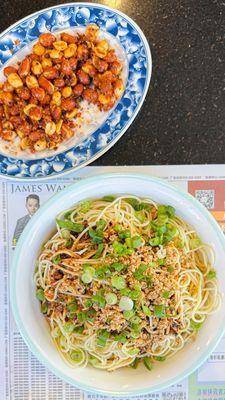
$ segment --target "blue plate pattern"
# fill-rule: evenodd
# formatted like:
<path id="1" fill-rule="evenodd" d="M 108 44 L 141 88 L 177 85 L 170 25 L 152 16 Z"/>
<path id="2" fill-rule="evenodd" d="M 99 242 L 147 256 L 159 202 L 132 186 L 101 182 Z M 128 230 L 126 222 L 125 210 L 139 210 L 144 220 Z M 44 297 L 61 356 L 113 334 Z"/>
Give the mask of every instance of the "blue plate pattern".
<path id="1" fill-rule="evenodd" d="M 88 164 L 101 155 L 115 143 L 128 128 L 137 114 L 145 98 L 149 85 L 151 73 L 151 56 L 149 47 L 146 39 L 139 27 L 128 17 L 120 12 L 98 4 L 81 3 L 70 4 L 52 7 L 33 14 L 20 21 L 0 35 L 0 68 L 2 68 L 12 55 L 32 41 L 37 39 L 41 33 L 47 30 L 54 32 L 59 30 L 88 25 L 92 23 L 98 24 L 102 30 L 114 35 L 120 42 L 127 55 L 128 61 L 128 79 L 124 93 L 117 105 L 103 124 L 84 141 L 70 149 L 51 157 L 32 160 L 24 160 L 10 157 L 0 154 L 0 174 L 7 178 L 22 179 L 48 178 L 55 175 L 64 174 Z"/>

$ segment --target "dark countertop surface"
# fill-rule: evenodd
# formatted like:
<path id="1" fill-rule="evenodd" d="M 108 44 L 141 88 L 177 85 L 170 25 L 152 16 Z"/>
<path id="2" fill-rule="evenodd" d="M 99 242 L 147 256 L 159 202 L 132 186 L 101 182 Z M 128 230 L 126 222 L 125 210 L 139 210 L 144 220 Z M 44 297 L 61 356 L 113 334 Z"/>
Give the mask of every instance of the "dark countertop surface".
<path id="1" fill-rule="evenodd" d="M 150 44 L 153 61 L 153 72 L 149 91 L 143 106 L 139 114 L 132 125 L 116 145 L 94 163 L 95 165 L 170 164 L 225 163 L 225 32 L 225 2 L 212 0 L 100 0 L 98 2 L 118 9 L 126 13 L 138 23 L 144 32 Z M 18 20 L 29 14 L 52 5 L 65 3 L 70 1 L 38 0 L 2 0 L 0 6 L 0 30 L 2 31 Z"/>

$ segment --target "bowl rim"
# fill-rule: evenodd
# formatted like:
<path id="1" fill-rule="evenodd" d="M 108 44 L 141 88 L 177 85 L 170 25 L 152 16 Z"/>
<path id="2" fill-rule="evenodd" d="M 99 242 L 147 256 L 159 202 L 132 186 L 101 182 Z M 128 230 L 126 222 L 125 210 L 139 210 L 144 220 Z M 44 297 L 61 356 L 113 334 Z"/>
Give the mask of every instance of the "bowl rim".
<path id="1" fill-rule="evenodd" d="M 150 45 L 143 30 L 136 21 L 125 13 L 115 8 L 98 2 L 94 3 L 87 1 L 79 1 L 77 2 L 67 2 L 47 7 L 27 15 L 14 23 L 0 33 L 0 38 L 9 32 L 18 25 L 24 22 L 28 19 L 45 12 L 56 9 L 60 7 L 75 7 L 84 6 L 95 8 L 99 7 L 105 10 L 107 10 L 119 15 L 129 22 L 136 30 L 139 34 L 144 44 L 146 52 L 147 67 L 146 72 L 146 80 L 142 95 L 137 107 L 126 125 L 121 129 L 119 134 L 117 135 L 102 149 L 97 150 L 93 155 L 89 157 L 78 165 L 73 165 L 58 172 L 56 171 L 53 173 L 42 176 L 38 176 L 29 174 L 28 176 L 19 176 L 12 174 L 0 172 L 0 177 L 9 180 L 22 181 L 43 180 L 53 179 L 71 174 L 72 172 L 77 171 L 95 161 L 111 149 L 121 138 L 127 131 L 140 112 L 149 90 L 152 75 L 153 61 Z M 16 162 L 24 161 L 29 163 L 33 160 L 24 160 L 20 157 L 10 157 L 10 155 L 6 156 L 0 152 L 0 155 L 5 157 L 8 159 L 12 159 Z M 79 145 L 75 145 L 71 149 L 67 149 L 59 153 L 59 155 L 76 148 Z M 35 161 L 45 160 L 50 157 L 43 157 L 45 158 L 38 159 Z M 125 88 L 127 87 L 127 82 Z"/>
<path id="2" fill-rule="evenodd" d="M 120 172 L 97 175 L 83 179 L 70 185 L 52 197 L 43 204 L 28 223 L 23 232 L 17 244 L 13 258 L 10 276 L 10 301 L 13 314 L 15 320 L 18 328 L 23 338 L 29 349 L 41 363 L 61 379 L 78 388 L 85 391 L 108 396 L 123 397 L 131 397 L 139 395 L 149 394 L 166 388 L 171 385 L 173 385 L 185 378 L 192 373 L 204 363 L 210 354 L 215 348 L 222 337 L 225 333 L 225 316 L 222 325 L 222 327 L 202 355 L 188 368 L 174 377 L 168 380 L 163 384 L 158 384 L 152 387 L 141 390 L 140 389 L 124 392 L 109 390 L 94 389 L 91 385 L 81 383 L 75 379 L 69 377 L 63 373 L 47 360 L 43 353 L 42 355 L 38 348 L 33 342 L 24 326 L 23 321 L 20 316 L 16 300 L 16 279 L 13 279 L 16 275 L 18 257 L 25 243 L 31 229 L 35 226 L 36 222 L 39 218 L 46 210 L 68 194 L 83 187 L 94 183 L 99 180 L 123 178 L 142 180 L 149 183 L 155 183 L 167 189 L 171 190 L 180 197 L 188 201 L 205 217 L 207 217 L 208 222 L 213 228 L 225 252 L 225 237 L 217 222 L 206 208 L 196 199 L 190 194 L 172 184 L 166 182 L 162 179 L 151 176 L 147 174 L 133 173 L 118 173 Z"/>

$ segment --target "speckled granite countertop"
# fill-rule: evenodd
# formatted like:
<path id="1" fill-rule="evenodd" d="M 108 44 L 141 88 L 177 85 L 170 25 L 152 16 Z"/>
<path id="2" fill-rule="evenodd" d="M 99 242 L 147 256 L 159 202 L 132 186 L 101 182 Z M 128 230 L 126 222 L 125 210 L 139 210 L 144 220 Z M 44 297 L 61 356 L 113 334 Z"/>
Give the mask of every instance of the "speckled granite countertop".
<path id="1" fill-rule="evenodd" d="M 153 60 L 153 73 L 149 91 L 144 104 L 136 120 L 118 143 L 108 152 L 95 162 L 95 165 L 168 164 L 225 163 L 225 1 L 199 0 L 99 0 L 100 3 L 114 7 L 124 12 L 134 19 L 141 27 L 150 43 Z M 49 6 L 68 2 L 70 1 L 38 0 L 2 0 L 0 6 L 0 31 L 4 30 L 10 25 L 28 14 Z"/>

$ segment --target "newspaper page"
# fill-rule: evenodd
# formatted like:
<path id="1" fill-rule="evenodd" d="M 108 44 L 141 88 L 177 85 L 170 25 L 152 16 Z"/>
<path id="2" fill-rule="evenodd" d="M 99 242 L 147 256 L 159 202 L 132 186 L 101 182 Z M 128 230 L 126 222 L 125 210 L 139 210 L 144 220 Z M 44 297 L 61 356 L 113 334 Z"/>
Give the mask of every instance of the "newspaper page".
<path id="1" fill-rule="evenodd" d="M 165 166 L 107 167 L 87 167 L 82 170 L 62 178 L 47 180 L 24 181 L 0 180 L 0 267 L 1 271 L 0 290 L 0 314 L 1 318 L 0 329 L 0 400 L 97 400 L 109 398 L 88 393 L 84 393 L 78 389 L 62 381 L 45 368 L 31 353 L 22 339 L 14 322 L 9 302 L 9 275 L 11 262 L 16 244 L 24 228 L 32 216 L 45 201 L 68 185 L 85 177 L 110 172 L 139 172 L 160 177 L 169 181 L 192 194 L 206 207 L 207 207 L 225 232 L 225 166 L 221 165 L 201 166 Z M 225 336 L 214 352 L 200 369 L 183 381 L 161 392 L 138 397 L 135 399 L 168 400 L 225 400 Z"/>

